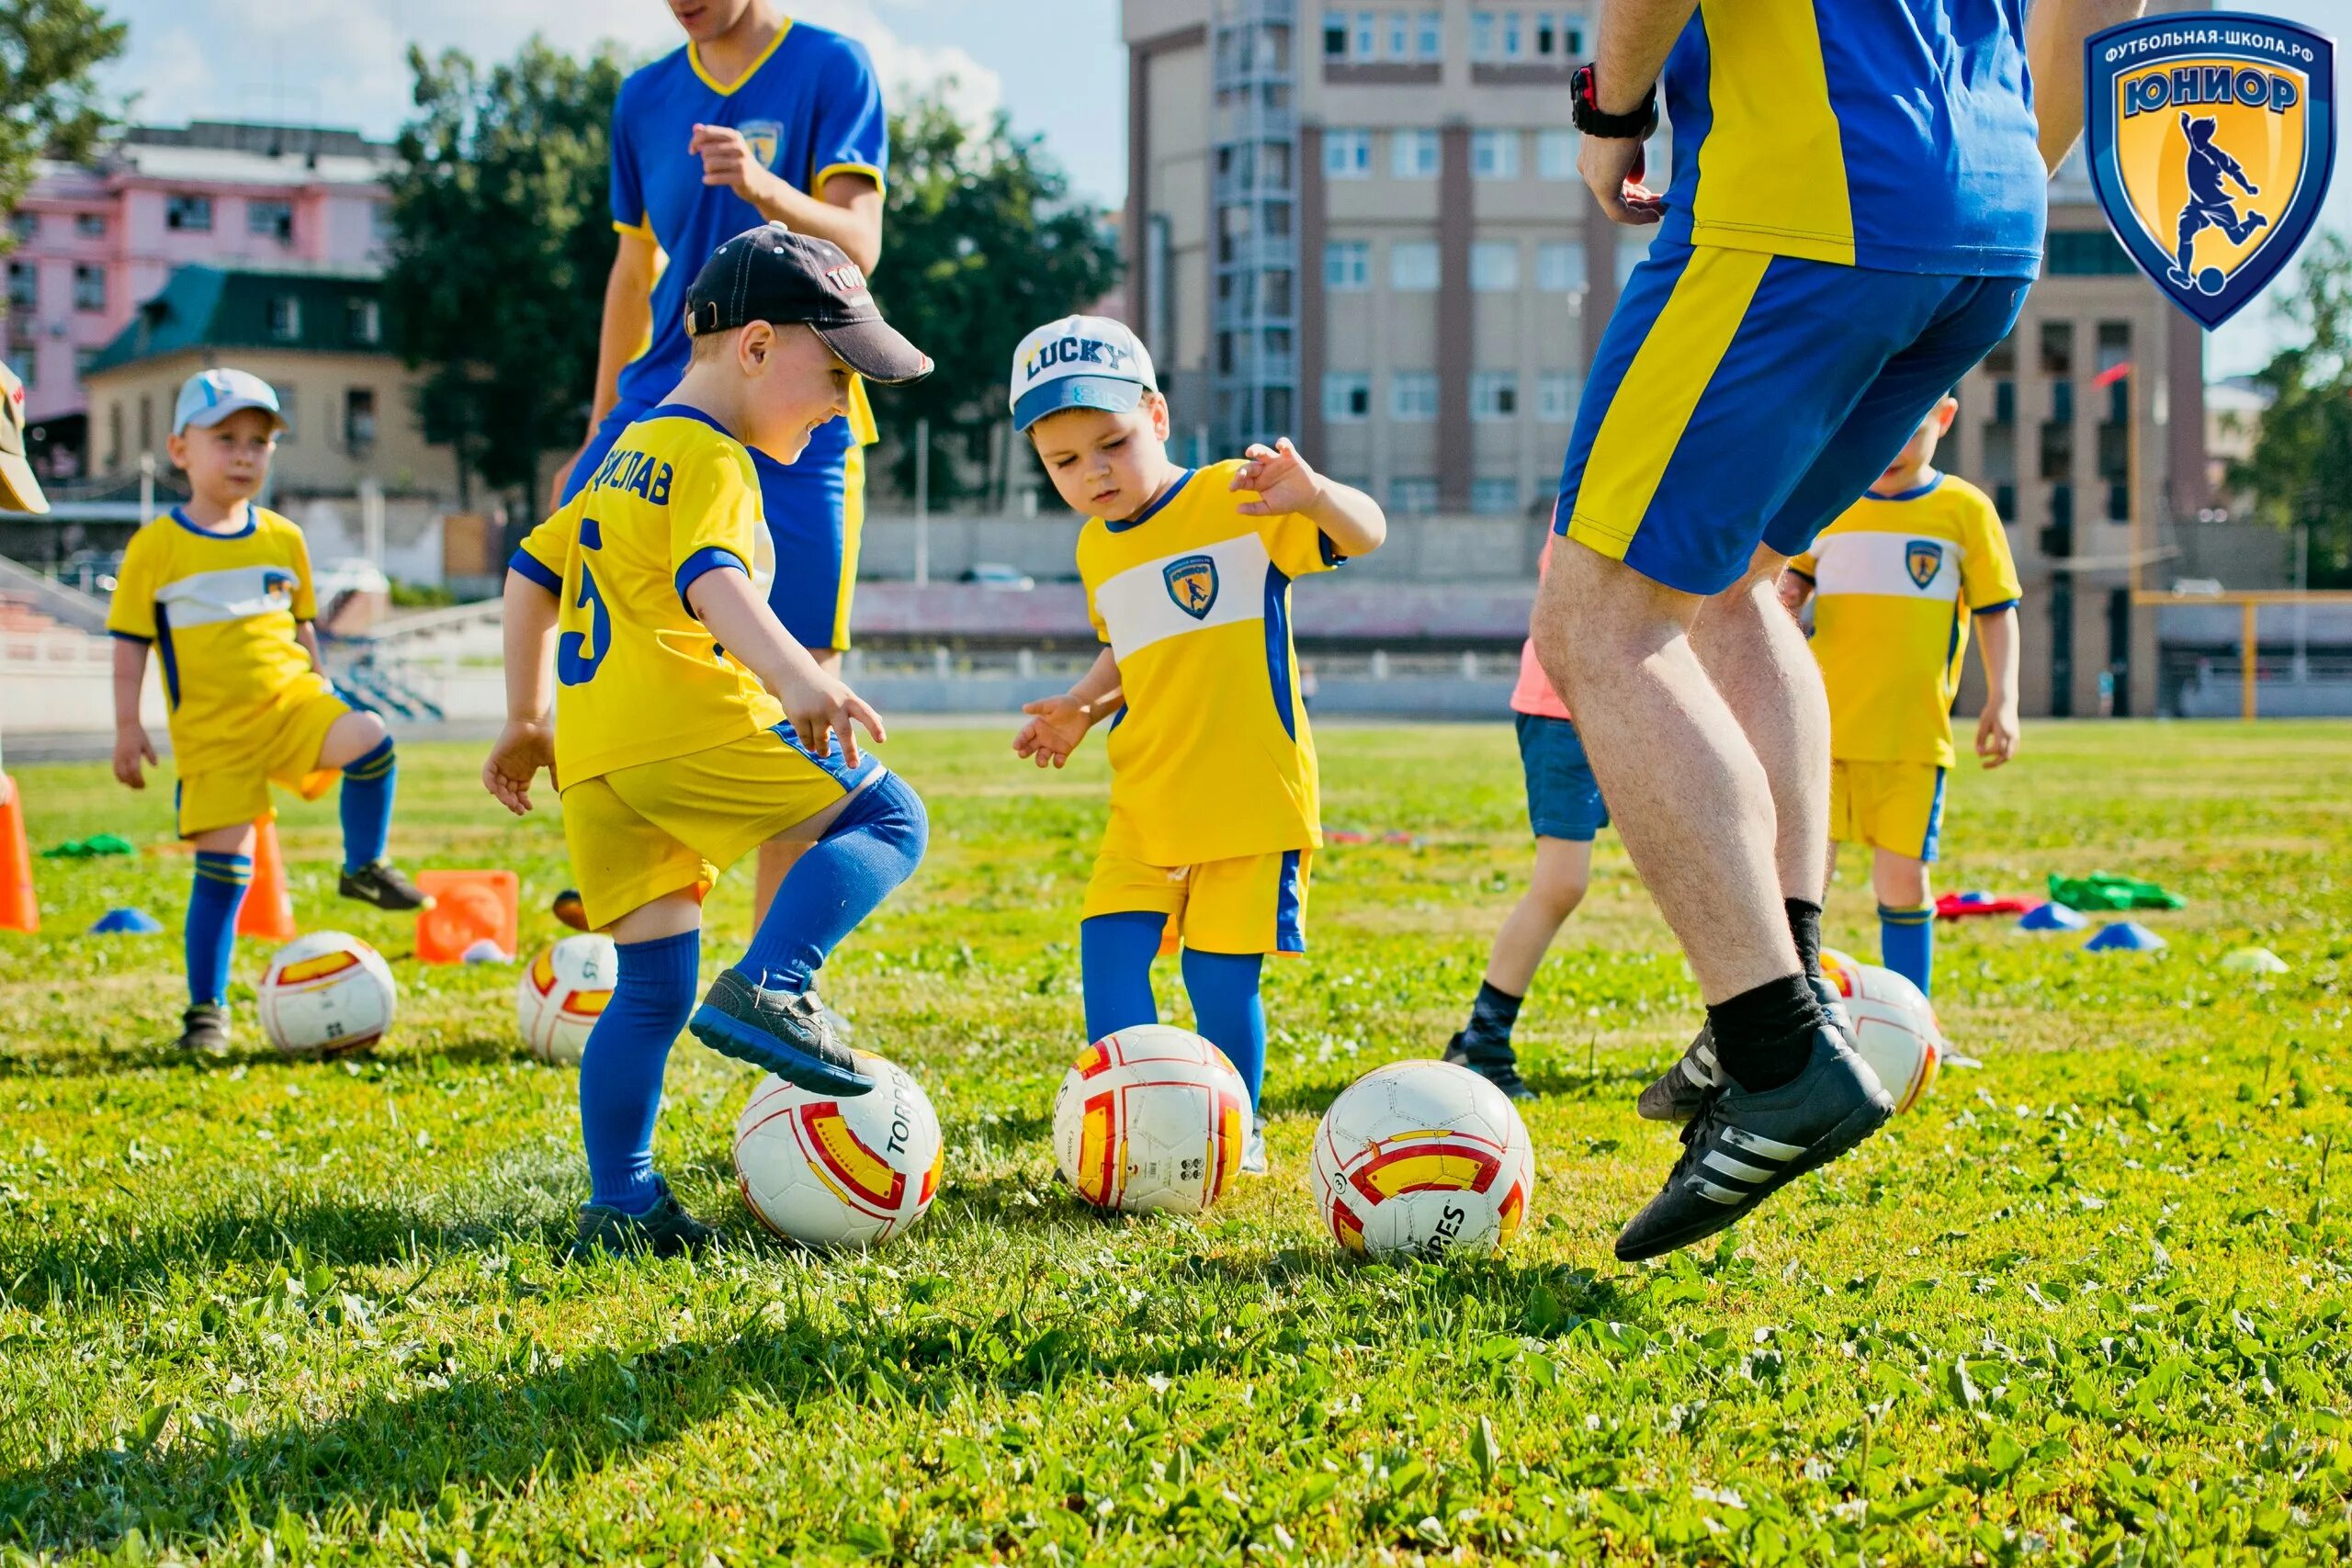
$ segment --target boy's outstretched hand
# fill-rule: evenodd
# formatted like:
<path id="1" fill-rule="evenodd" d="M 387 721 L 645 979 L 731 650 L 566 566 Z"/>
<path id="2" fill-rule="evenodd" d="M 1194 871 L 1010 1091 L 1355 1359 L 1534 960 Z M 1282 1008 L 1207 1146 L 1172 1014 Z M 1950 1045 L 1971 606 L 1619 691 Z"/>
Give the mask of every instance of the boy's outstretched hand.
<path id="1" fill-rule="evenodd" d="M 1247 447 L 1244 462 L 1229 486 L 1230 491 L 1256 491 L 1259 501 L 1240 503 L 1236 510 L 1245 516 L 1271 516 L 1311 511 L 1323 494 L 1323 480 L 1286 437 L 1281 437 L 1273 449 L 1258 443 Z"/>
<path id="2" fill-rule="evenodd" d="M 552 728 L 547 723 L 509 719 L 497 739 L 482 769 L 483 787 L 516 816 L 527 815 L 533 807 L 529 790 L 538 772 L 544 768 L 553 773 L 554 755 Z"/>
<path id="3" fill-rule="evenodd" d="M 1018 758 L 1033 759 L 1040 769 L 1046 767 L 1063 768 L 1091 728 L 1091 720 L 1083 705 L 1067 693 L 1024 704 L 1022 712 L 1031 716 L 1016 735 L 1012 745 Z"/>
<path id="4" fill-rule="evenodd" d="M 1996 705 L 1988 703 L 1983 711 L 1975 738 L 1975 750 L 1984 767 L 1989 769 L 2000 767 L 2011 760 L 2019 743 L 2021 728 L 2015 703 Z"/>

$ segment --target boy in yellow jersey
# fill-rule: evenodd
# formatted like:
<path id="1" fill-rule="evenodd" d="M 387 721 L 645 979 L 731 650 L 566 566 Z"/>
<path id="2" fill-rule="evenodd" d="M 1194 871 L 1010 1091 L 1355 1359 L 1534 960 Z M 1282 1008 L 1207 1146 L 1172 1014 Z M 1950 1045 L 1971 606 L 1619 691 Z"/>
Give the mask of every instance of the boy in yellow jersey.
<path id="1" fill-rule="evenodd" d="M 1107 743 L 1113 775 L 1110 821 L 1083 906 L 1080 954 L 1089 1038 L 1158 1021 L 1148 972 L 1155 957 L 1182 942 L 1183 976 L 1201 1032 L 1229 1056 L 1250 1087 L 1254 1120 L 1240 1169 L 1263 1173 L 1262 1118 L 1254 1116 L 1263 1074 L 1266 1028 L 1259 985 L 1263 955 L 1304 952 L 1304 912 L 1312 853 L 1320 842 L 1316 756 L 1299 687 L 1289 625 L 1290 581 L 1376 549 L 1386 536 L 1384 513 L 1367 495 L 1317 474 L 1286 441 L 1197 471 L 1182 468 L 1166 453 L 1170 416 L 1145 346 L 1119 322 L 1077 315 L 1035 330 L 1016 350 L 1010 397 L 1015 428 L 1027 433 L 1064 502 L 1088 518 L 1076 548 L 1091 620 L 1107 650 L 1069 694 L 1029 705 L 1015 751 L 1059 767 L 1095 721 L 1118 709 Z"/>
<path id="2" fill-rule="evenodd" d="M 803 1088 L 844 1097 L 870 1092 L 874 1082 L 835 1037 L 812 986 L 822 961 L 917 865 L 928 837 L 921 798 L 857 744 L 853 723 L 883 739 L 877 716 L 786 632 L 766 598 L 771 559 L 752 446 L 786 464 L 847 404 L 853 373 L 893 384 L 927 375 L 932 363 L 882 321 L 859 270 L 836 245 L 769 224 L 729 240 L 702 267 L 684 302 L 694 347 L 683 380 L 617 437 L 575 496 L 528 536 L 512 562 L 504 597 L 509 721 L 484 767 L 484 785 L 519 816 L 539 769 L 552 769 L 586 922 L 617 942 L 616 989 L 587 1041 L 580 1073 L 582 1132 L 593 1187 L 571 1252 L 695 1250 L 713 1234 L 683 1210 L 653 1167 L 650 1149 L 668 1053 L 679 1031 Z M 778 839 L 805 845 L 738 965 L 722 972 L 695 1009 L 702 898 L 725 865 Z"/>
<path id="3" fill-rule="evenodd" d="M 2020 737 L 2017 702 L 2018 578 L 2000 519 L 1984 492 L 1931 467 L 1938 443 L 1951 424 L 1959 404 L 1947 395 L 1923 421 L 1895 461 L 1788 567 L 1781 582 L 1782 602 L 1793 612 L 1814 599 L 1815 651 L 1828 694 L 1832 723 L 1831 840 L 1871 845 L 1885 964 L 1929 991 L 1934 919 L 1927 866 L 1938 858 L 1947 770 L 1955 762 L 1951 720 L 1972 619 L 1980 629 L 1986 693 L 1974 746 L 1984 768 L 2000 767 L 2014 755 Z"/>
<path id="4" fill-rule="evenodd" d="M 185 939 L 190 1001 L 176 1044 L 187 1050 L 218 1054 L 229 1043 L 226 993 L 237 915 L 251 879 L 255 823 L 270 815 L 272 784 L 315 800 L 342 777 L 343 896 L 398 912 L 429 902 L 385 857 L 396 774 L 393 745 L 380 718 L 345 705 L 322 671 L 313 624 L 317 613 L 310 561 L 300 527 L 257 504 L 284 423 L 275 390 L 256 375 L 226 368 L 200 372 L 181 388 L 167 453 L 189 479 L 189 501 L 145 525 L 127 547 L 107 623 L 115 639 L 116 777 L 130 789 L 144 788 L 144 765 L 157 760 L 139 714 L 150 647 L 160 656 L 175 756 L 176 831 L 195 848 L 194 881 Z"/>

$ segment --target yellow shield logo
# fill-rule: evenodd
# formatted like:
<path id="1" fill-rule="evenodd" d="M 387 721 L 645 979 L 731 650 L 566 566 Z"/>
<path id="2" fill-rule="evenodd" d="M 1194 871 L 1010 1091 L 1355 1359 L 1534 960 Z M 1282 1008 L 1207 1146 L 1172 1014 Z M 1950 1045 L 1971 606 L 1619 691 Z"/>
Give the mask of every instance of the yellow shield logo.
<path id="1" fill-rule="evenodd" d="M 775 169 L 782 138 L 782 128 L 779 122 L 769 120 L 748 121 L 739 128 L 752 156 L 764 167 Z"/>

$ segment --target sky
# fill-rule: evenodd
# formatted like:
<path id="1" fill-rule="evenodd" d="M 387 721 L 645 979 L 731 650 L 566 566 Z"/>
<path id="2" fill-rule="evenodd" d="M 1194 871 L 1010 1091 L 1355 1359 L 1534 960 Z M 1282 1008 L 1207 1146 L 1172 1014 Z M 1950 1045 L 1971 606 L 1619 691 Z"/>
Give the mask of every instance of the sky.
<path id="1" fill-rule="evenodd" d="M 114 91 L 137 94 L 136 118 L 163 124 L 206 117 L 280 119 L 348 126 L 388 138 L 408 112 L 406 47 L 462 47 L 479 58 L 503 58 L 535 30 L 569 48 L 608 38 L 646 57 L 673 48 L 679 35 L 662 0 L 111 0 L 110 9 L 132 24 L 129 53 L 108 76 Z M 956 103 L 972 116 L 1005 108 L 1018 132 L 1041 135 L 1081 197 L 1110 207 L 1125 200 L 1125 60 L 1118 34 L 1118 0 L 801 0 L 794 13 L 865 41 L 888 91 L 955 78 Z M 2209 375 L 2217 378 L 2257 369 L 2281 342 L 2275 305 L 2292 276 L 2210 340 Z M 2257 0 L 2243 7 L 2292 19 L 2324 31 L 2345 31 L 2347 0 Z M 2352 149 L 2345 149 L 2322 221 L 2352 233 Z"/>

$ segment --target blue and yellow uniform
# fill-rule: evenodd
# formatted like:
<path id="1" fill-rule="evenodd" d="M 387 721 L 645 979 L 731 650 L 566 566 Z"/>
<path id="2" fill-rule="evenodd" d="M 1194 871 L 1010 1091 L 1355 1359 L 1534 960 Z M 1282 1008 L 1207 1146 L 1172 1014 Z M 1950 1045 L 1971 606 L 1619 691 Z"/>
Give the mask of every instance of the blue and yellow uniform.
<path id="1" fill-rule="evenodd" d="M 769 170 L 814 197 L 837 175 L 864 175 L 882 186 L 888 165 L 888 119 L 867 53 L 854 39 L 795 20 L 735 83 L 722 85 L 707 73 L 692 43 L 631 74 L 619 91 L 613 119 L 610 199 L 615 228 L 652 240 L 666 259 L 653 288 L 650 342 L 619 374 L 618 400 L 569 477 L 564 502 L 577 496 L 623 431 L 667 396 L 684 373 L 691 345 L 684 327 L 687 290 L 699 266 L 725 242 L 765 218 L 731 190 L 702 184 L 702 163 L 687 150 L 696 124 L 733 127 Z M 878 437 L 863 383 L 854 383 L 850 413 L 818 429 L 802 456 L 790 466 L 752 451 L 778 558 L 789 564 L 771 590 L 771 604 L 794 637 L 809 649 L 846 648 L 865 508 L 864 448 Z"/>
<path id="2" fill-rule="evenodd" d="M 1110 821 L 1085 900 L 1083 918 L 1143 911 L 1169 916 L 1163 946 L 1234 954 L 1304 952 L 1304 908 L 1313 852 L 1321 843 L 1316 754 L 1306 716 L 1297 698 L 1297 665 L 1289 626 L 1289 587 L 1294 579 L 1337 566 L 1340 558 L 1312 520 L 1295 513 L 1257 518 L 1237 509 L 1254 496 L 1228 489 L 1242 463 L 1226 462 L 1189 473 L 1131 522 L 1088 521 L 1076 550 L 1092 623 L 1117 661 L 1125 704 L 1105 741 L 1113 774 Z"/>
<path id="3" fill-rule="evenodd" d="M 690 586 L 708 570 L 742 570 L 764 585 L 773 568 L 759 479 L 750 452 L 701 411 L 665 404 L 625 429 L 572 501 L 530 533 L 510 563 L 514 570 L 559 596 L 555 765 L 571 857 L 590 927 L 600 930 L 636 908 L 676 891 L 706 892 L 722 868 L 771 838 L 822 812 L 884 772 L 870 755 L 852 771 L 835 750 L 821 760 L 798 745 L 775 699 L 752 671 L 720 649 L 687 604 Z"/>
<path id="4" fill-rule="evenodd" d="M 1674 133 L 1674 171 L 1657 239 L 1630 278 L 1596 352 L 1564 469 L 1558 530 L 1674 590 L 1712 595 L 1738 580 L 1758 542 L 1793 556 L 1884 469 L 1934 403 L 2010 329 L 2041 258 L 2047 186 L 2030 98 L 2020 0 L 1702 0 L 1670 52 L 1662 86 Z"/>
<path id="5" fill-rule="evenodd" d="M 296 637 L 299 626 L 318 616 L 311 564 L 300 526 L 255 505 L 240 532 L 217 533 L 197 527 L 179 508 L 143 525 L 126 549 L 107 625 L 112 636 L 155 646 L 166 694 L 177 784 L 177 829 L 183 838 L 257 820 L 270 814 L 272 783 L 311 800 L 323 795 L 340 775 L 317 764 L 328 731 L 349 709 Z"/>
<path id="6" fill-rule="evenodd" d="M 1862 842 L 1927 863 L 1938 858 L 1946 773 L 1956 760 L 1951 721 L 1972 618 L 2012 609 L 2022 595 L 2018 574 L 1997 512 L 1982 490 L 1940 473 L 1915 490 L 1890 496 L 1867 494 L 1838 516 L 1789 568 L 1815 584 L 1813 647 L 1829 695 L 1832 722 L 1831 836 L 1836 842 Z"/>

